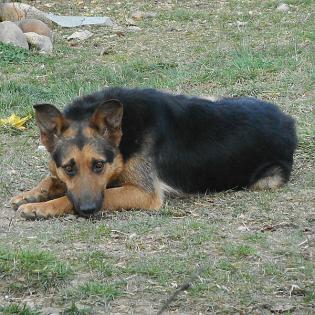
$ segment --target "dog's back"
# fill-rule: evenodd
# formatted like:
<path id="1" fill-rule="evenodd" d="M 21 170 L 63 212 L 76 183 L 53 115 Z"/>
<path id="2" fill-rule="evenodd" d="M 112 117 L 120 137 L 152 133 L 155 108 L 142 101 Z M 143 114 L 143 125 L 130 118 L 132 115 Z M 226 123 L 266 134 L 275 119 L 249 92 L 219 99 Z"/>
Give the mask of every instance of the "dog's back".
<path id="1" fill-rule="evenodd" d="M 160 181 L 175 189 L 187 192 L 217 191 L 233 188 L 251 187 L 256 189 L 265 188 L 273 188 L 281 185 L 289 179 L 293 161 L 293 154 L 297 143 L 294 122 L 289 116 L 282 113 L 275 105 L 252 98 L 222 99 L 214 102 L 202 98 L 173 95 L 151 89 L 132 89 L 110 88 L 78 100 L 65 109 L 65 117 L 72 119 L 84 119 L 90 116 L 99 104 L 110 99 L 117 99 L 123 104 L 124 112 L 122 123 L 123 136 L 119 147 L 125 162 L 137 155 L 154 165 L 154 171 Z"/>

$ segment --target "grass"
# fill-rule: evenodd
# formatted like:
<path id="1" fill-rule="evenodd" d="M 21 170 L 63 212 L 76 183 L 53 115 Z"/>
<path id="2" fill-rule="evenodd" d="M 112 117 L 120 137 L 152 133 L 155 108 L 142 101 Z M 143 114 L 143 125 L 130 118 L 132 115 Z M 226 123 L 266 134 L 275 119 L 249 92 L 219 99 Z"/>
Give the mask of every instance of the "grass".
<path id="1" fill-rule="evenodd" d="M 286 0 L 290 7 L 290 13 L 277 12 L 278 1 L 159 1 L 157 5 L 152 1 L 106 1 L 106 7 L 102 1 L 96 0 L 83 6 L 75 1 L 55 1 L 50 10 L 58 14 L 111 15 L 120 26 L 125 26 L 125 19 L 137 10 L 158 12 L 156 17 L 137 21 L 140 32 L 128 32 L 122 37 L 116 36 L 111 29 L 103 27 L 89 27 L 94 34 L 92 38 L 72 46 L 64 38 L 75 30 L 55 28 L 54 53 L 48 56 L 25 51 L 6 44 L 0 44 L 0 118 L 6 117 L 14 113 L 21 115 L 33 114 L 32 104 L 43 102 L 56 104 L 61 108 L 75 97 L 109 86 L 152 87 L 196 95 L 234 96 L 247 95 L 274 102 L 296 119 L 299 141 L 292 178 L 288 185 L 275 192 L 226 192 L 209 195 L 192 195 L 169 198 L 161 211 L 155 213 L 134 211 L 130 212 L 109 213 L 99 220 L 88 220 L 71 217 L 31 222 L 22 220 L 8 208 L 8 202 L 12 195 L 34 186 L 47 173 L 47 155 L 38 150 L 38 132 L 33 119 L 29 122 L 25 131 L 19 132 L 0 127 L 0 312 L 6 314 L 38 314 L 50 307 L 63 314 L 155 314 L 171 293 L 194 274 L 198 274 L 188 290 L 180 294 L 169 308 L 174 314 L 217 313 L 270 313 L 289 304 L 288 313 L 312 314 L 315 302 L 314 271 L 314 204 L 315 174 L 314 55 L 312 47 L 314 40 L 314 23 L 310 15 L 313 1 Z M 39 2 L 25 1 L 45 11 L 49 8 Z M 101 55 L 102 48 L 111 47 L 109 54 Z"/>
<path id="2" fill-rule="evenodd" d="M 92 313 L 92 312 L 91 308 L 81 308 L 77 307 L 75 303 L 72 303 L 70 307 L 65 309 L 64 311 L 64 315 L 87 315 Z"/>
<path id="3" fill-rule="evenodd" d="M 29 307 L 25 306 L 27 305 L 21 306 L 17 304 L 10 304 L 9 306 L 3 307 L 0 306 L 0 311 L 1 313 L 6 315 L 10 314 L 23 315 L 38 315 L 41 313 L 34 311 L 32 311 Z"/>
<path id="4" fill-rule="evenodd" d="M 2 43 L 0 43 L 0 50 L 1 64 L 4 66 L 10 63 L 14 64 L 23 63 L 24 63 L 31 59 L 31 55 L 30 52 L 24 49 L 20 48 L 18 48 L 10 44 Z"/>
<path id="5" fill-rule="evenodd" d="M 0 248 L 0 271 L 4 279 L 9 278 L 10 284 L 10 288 L 13 290 L 24 290 L 28 288 L 33 289 L 38 289 L 38 288 L 47 290 L 49 288 L 57 285 L 61 282 L 69 278 L 72 272 L 70 266 L 61 262 L 48 252 L 24 249 L 13 250 L 9 250 L 5 248 Z"/>
<path id="6" fill-rule="evenodd" d="M 120 287 L 121 287 L 121 285 L 116 283 L 108 283 L 92 282 L 88 282 L 81 285 L 75 290 L 72 293 L 74 297 L 79 298 L 103 298 L 107 301 L 113 300 L 113 299 L 118 297 L 124 295 L 124 293 Z"/>

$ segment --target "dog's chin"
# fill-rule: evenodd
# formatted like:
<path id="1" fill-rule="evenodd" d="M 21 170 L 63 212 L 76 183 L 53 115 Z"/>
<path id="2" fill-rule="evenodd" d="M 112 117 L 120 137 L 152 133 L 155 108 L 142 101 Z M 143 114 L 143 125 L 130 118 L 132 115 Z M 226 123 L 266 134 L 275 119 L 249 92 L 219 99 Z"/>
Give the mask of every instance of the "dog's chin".
<path id="1" fill-rule="evenodd" d="M 86 218 L 94 217 L 98 215 L 100 212 L 100 210 L 96 210 L 89 212 L 77 210 L 75 210 L 75 212 L 78 216 Z"/>

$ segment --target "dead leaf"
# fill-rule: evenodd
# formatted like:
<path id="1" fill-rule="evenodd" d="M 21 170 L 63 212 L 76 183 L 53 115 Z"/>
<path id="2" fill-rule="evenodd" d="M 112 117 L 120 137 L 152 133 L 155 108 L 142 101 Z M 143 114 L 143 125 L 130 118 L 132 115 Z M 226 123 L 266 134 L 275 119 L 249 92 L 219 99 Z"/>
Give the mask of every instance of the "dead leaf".
<path id="1" fill-rule="evenodd" d="M 24 124 L 32 118 L 31 114 L 25 117 L 20 117 L 15 114 L 13 114 L 7 118 L 0 119 L 0 126 L 9 126 L 15 128 L 19 130 L 24 130 L 25 128 Z"/>

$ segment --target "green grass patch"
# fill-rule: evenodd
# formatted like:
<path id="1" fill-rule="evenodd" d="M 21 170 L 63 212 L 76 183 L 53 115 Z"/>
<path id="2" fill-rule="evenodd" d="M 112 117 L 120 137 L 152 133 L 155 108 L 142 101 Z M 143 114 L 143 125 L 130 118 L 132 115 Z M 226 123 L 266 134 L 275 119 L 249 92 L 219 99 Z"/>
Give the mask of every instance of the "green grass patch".
<path id="1" fill-rule="evenodd" d="M 86 315 L 93 314 L 93 312 L 92 308 L 81 308 L 79 307 L 73 302 L 70 307 L 67 308 L 63 311 L 63 315 Z"/>
<path id="2" fill-rule="evenodd" d="M 82 259 L 83 267 L 89 266 L 88 267 L 89 269 L 100 272 L 102 275 L 107 276 L 111 276 L 115 273 L 117 269 L 115 266 L 116 262 L 117 264 L 117 259 L 107 254 L 102 251 L 93 251 L 83 255 Z"/>
<path id="3" fill-rule="evenodd" d="M 211 16 L 208 12 L 197 11 L 193 11 L 188 9 L 180 8 L 176 8 L 178 9 L 174 10 L 160 14 L 159 14 L 157 18 L 161 21 L 167 21 L 186 22 L 190 22 L 202 20 L 208 20 L 212 17 Z"/>
<path id="4" fill-rule="evenodd" d="M 107 302 L 124 295 L 125 293 L 123 289 L 125 283 L 116 281 L 117 282 L 105 282 L 91 281 L 83 284 L 74 289 L 67 292 L 67 299 L 78 300 L 87 300 L 92 299 L 90 300 L 101 299 L 107 301 Z"/>
<path id="5" fill-rule="evenodd" d="M 11 282 L 10 288 L 14 290 L 23 290 L 28 287 L 35 288 L 47 289 L 54 286 L 67 279 L 72 275 L 72 270 L 68 264 L 60 261 L 57 259 L 50 253 L 43 251 L 32 250 L 24 249 L 8 250 L 4 248 L 0 248 L 0 271 L 9 282 Z"/>
<path id="6" fill-rule="evenodd" d="M 31 310 L 28 306 L 25 305 L 21 306 L 17 304 L 11 304 L 7 306 L 0 306 L 0 310 L 1 314 L 7 315 L 11 314 L 20 315 L 39 315 L 42 313 L 35 311 Z"/>
<path id="7" fill-rule="evenodd" d="M 236 268 L 234 264 L 232 264 L 229 260 L 225 259 L 221 259 L 217 264 L 216 267 L 221 270 L 228 271 L 232 271 L 230 272 L 236 271 L 237 268 Z"/>
<path id="8" fill-rule="evenodd" d="M 254 244 L 266 244 L 267 240 L 267 237 L 265 233 L 259 232 L 254 232 L 256 233 L 251 233 L 247 235 L 245 235 L 243 239 L 248 241 Z"/>
<path id="9" fill-rule="evenodd" d="M 307 303 L 314 303 L 315 301 L 315 286 L 312 286 L 312 287 L 306 290 L 304 294 L 304 302 Z"/>
<path id="10" fill-rule="evenodd" d="M 0 42 L 0 66 L 2 65 L 3 66 L 8 64 L 9 63 L 14 63 L 19 64 L 27 62 L 31 58 L 31 54 L 28 50 L 21 48 L 17 47 L 13 45 Z"/>
<path id="11" fill-rule="evenodd" d="M 282 272 L 278 263 L 268 262 L 269 263 L 265 263 L 262 267 L 263 267 L 263 271 L 264 275 L 271 276 L 283 276 L 283 270 Z"/>
<path id="12" fill-rule="evenodd" d="M 236 48 L 227 52 L 223 52 L 220 50 L 214 50 L 206 57 L 198 61 L 197 64 L 201 71 L 202 72 L 196 73 L 195 80 L 207 82 L 212 81 L 224 85 L 232 85 L 238 83 L 243 83 L 258 80 L 263 80 L 271 78 L 284 68 L 287 70 L 294 71 L 299 64 L 299 62 L 294 55 L 295 52 L 292 51 L 292 56 L 287 54 L 287 50 L 276 48 L 270 48 L 266 51 L 262 52 L 248 47 L 236 47 Z"/>
<path id="13" fill-rule="evenodd" d="M 111 230 L 106 224 L 102 223 L 98 225 L 90 224 L 85 224 L 85 222 L 81 222 L 75 224 L 67 229 L 63 232 L 63 238 L 68 241 L 77 241 L 75 242 L 82 241 L 87 241 L 91 242 L 96 243 L 107 240 L 109 238 Z"/>
<path id="14" fill-rule="evenodd" d="M 127 263 L 125 267 L 121 268 L 120 269 L 121 274 L 132 275 L 142 275 L 160 283 L 162 285 L 169 285 L 171 282 L 181 280 L 185 278 L 190 276 L 197 268 L 200 261 L 193 257 L 183 255 L 179 256 L 175 255 L 167 254 L 162 256 L 148 257 L 135 257 Z"/>
<path id="15" fill-rule="evenodd" d="M 229 244 L 223 247 L 224 251 L 227 255 L 234 256 L 238 258 L 244 258 L 253 256 L 257 255 L 257 251 L 254 247 L 247 245 Z"/>

